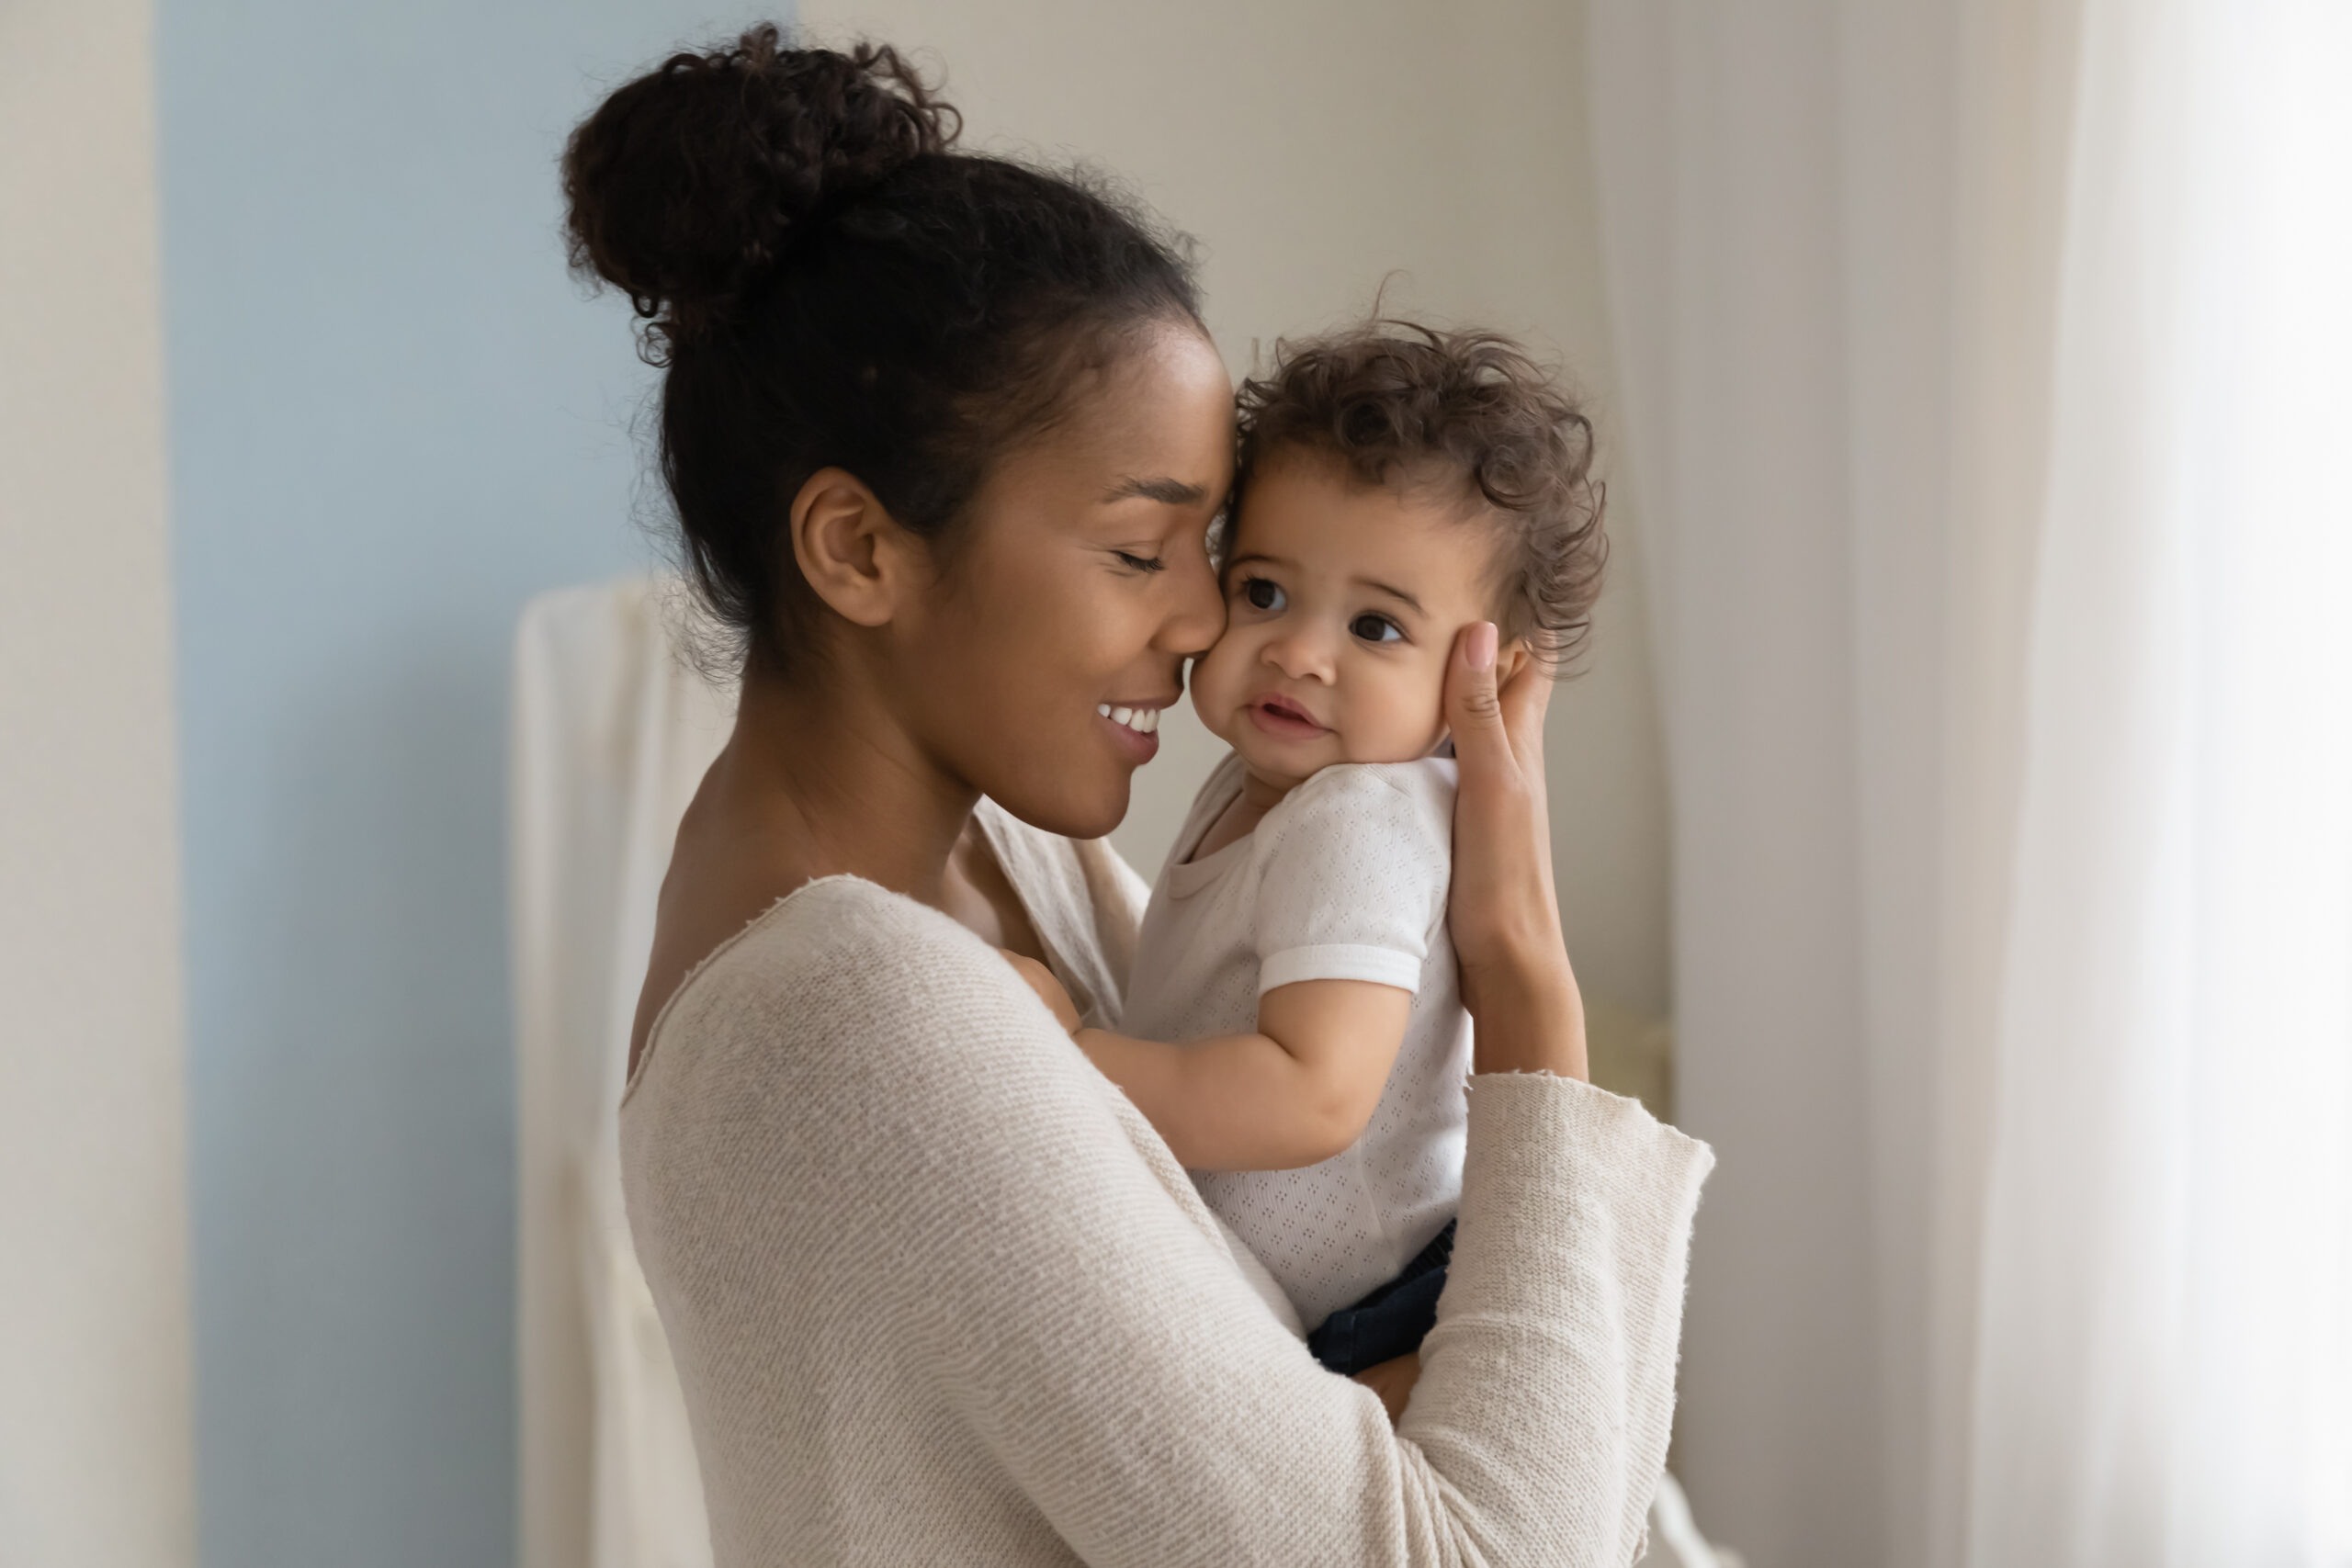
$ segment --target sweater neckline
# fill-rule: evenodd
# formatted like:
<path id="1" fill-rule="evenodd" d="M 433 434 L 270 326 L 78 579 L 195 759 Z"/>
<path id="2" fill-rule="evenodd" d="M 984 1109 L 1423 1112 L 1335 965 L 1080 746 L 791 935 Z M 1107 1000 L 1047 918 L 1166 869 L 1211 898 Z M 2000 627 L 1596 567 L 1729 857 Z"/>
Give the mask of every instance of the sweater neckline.
<path id="1" fill-rule="evenodd" d="M 636 1093 L 659 1051 L 667 1020 L 682 999 L 714 964 L 769 923 L 796 900 L 813 890 L 832 884 L 859 885 L 887 896 L 890 890 L 854 874 L 839 873 L 811 879 L 784 894 L 698 960 L 663 1003 L 648 1031 L 645 1044 L 619 1098 L 624 1109 Z"/>

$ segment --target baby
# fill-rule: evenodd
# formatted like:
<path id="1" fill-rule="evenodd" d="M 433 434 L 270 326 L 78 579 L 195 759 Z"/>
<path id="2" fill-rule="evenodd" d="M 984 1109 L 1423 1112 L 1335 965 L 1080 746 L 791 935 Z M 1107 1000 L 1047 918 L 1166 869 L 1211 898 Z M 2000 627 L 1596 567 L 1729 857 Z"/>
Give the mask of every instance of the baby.
<path id="1" fill-rule="evenodd" d="M 1498 623 L 1498 681 L 1532 658 L 1554 669 L 1582 639 L 1604 558 L 1589 422 L 1523 352 L 1498 335 L 1379 323 L 1282 350 L 1271 377 L 1243 384 L 1238 471 L 1222 570 L 1229 628 L 1192 670 L 1192 698 L 1203 722 L 1233 748 L 1202 788 L 1154 889 L 1140 933 L 1121 1032 L 1080 1029 L 1077 1043 L 1153 1122 L 1216 1210 L 1281 1283 L 1325 1366 L 1351 1375 L 1415 1350 L 1434 1319 L 1460 1190 L 1471 1043 L 1446 925 L 1455 773 L 1441 709 L 1444 677 L 1458 633 L 1481 619 Z"/>

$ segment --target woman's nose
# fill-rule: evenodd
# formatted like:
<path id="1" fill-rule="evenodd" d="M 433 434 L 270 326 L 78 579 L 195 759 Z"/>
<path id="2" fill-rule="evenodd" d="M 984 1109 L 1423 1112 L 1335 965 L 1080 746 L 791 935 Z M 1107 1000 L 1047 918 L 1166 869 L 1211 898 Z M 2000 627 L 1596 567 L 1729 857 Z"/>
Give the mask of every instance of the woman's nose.
<path id="1" fill-rule="evenodd" d="M 1223 597 L 1216 572 L 1204 555 L 1201 559 L 1171 565 L 1173 602 L 1159 639 L 1161 646 L 1181 655 L 1189 656 L 1204 652 L 1223 634 L 1227 619 Z"/>

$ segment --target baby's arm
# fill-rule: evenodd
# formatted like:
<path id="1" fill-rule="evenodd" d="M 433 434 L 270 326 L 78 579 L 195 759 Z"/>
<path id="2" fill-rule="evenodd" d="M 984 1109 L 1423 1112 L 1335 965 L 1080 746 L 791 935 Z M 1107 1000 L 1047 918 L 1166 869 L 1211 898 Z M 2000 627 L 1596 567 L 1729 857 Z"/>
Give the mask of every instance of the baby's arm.
<path id="1" fill-rule="evenodd" d="M 1258 1032 L 1173 1044 L 1136 1039 L 1096 1029 L 1080 1029 L 1075 1041 L 1148 1117 L 1182 1164 L 1196 1170 L 1292 1169 L 1333 1157 L 1360 1137 L 1374 1111 L 1403 1041 L 1413 995 L 1401 987 L 1359 980 L 1323 979 L 1295 982 L 1268 990 L 1259 1001 Z"/>
<path id="2" fill-rule="evenodd" d="M 1340 1153 L 1359 1138 L 1374 1111 L 1402 1042 L 1412 995 L 1396 987 L 1352 980 L 1306 980 L 1272 989 L 1260 1000 L 1260 1032 L 1214 1038 L 1176 1045 L 1080 1027 L 1068 994 L 1042 963 L 1001 950 L 1096 1064 L 1148 1118 L 1183 1165 L 1193 1169 L 1281 1169 L 1310 1165 Z"/>

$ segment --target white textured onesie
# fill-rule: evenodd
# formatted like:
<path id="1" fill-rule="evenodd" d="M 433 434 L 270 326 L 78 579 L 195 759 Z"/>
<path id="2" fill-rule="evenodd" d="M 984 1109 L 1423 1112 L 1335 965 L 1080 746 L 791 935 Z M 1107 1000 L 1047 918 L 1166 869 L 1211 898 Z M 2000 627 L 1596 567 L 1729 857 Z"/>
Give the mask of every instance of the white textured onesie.
<path id="1" fill-rule="evenodd" d="M 1193 1173 L 1202 1194 L 1281 1282 L 1308 1329 L 1395 1277 L 1453 1216 L 1461 1192 L 1471 1038 L 1445 923 L 1456 768 L 1450 760 L 1329 766 L 1295 789 L 1245 837 L 1198 861 L 1188 857 L 1242 788 L 1241 759 L 1229 754 L 1203 786 L 1154 889 L 1140 931 L 1122 1031 L 1136 1038 L 1177 1042 L 1255 1031 L 1261 995 L 1290 982 L 1346 978 L 1392 985 L 1414 993 L 1404 1041 L 1373 1118 L 1357 1142 L 1333 1158 L 1297 1170 Z"/>

